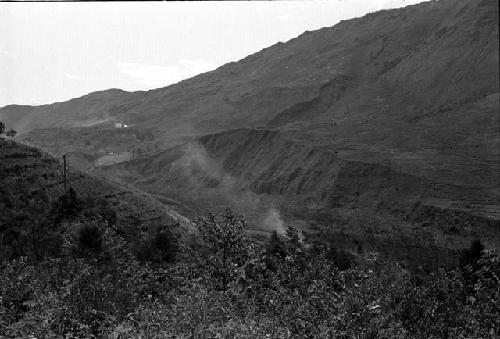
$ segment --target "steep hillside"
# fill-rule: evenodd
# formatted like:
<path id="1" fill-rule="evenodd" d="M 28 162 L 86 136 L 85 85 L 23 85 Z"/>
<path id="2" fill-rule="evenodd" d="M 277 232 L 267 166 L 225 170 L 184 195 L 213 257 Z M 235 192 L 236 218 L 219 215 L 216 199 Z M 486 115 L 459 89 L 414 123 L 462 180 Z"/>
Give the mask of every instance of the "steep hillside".
<path id="1" fill-rule="evenodd" d="M 417 120 L 439 115 L 465 103 L 473 103 L 484 96 L 498 92 L 498 4 L 492 0 L 472 1 L 443 0 L 424 3 L 406 8 L 379 12 L 357 19 L 342 22 L 332 27 L 306 33 L 285 43 L 279 43 L 239 61 L 227 64 L 212 72 L 206 73 L 165 88 L 144 92 L 128 93 L 116 90 L 98 92 L 66 102 L 36 107 L 8 106 L 0 110 L 0 118 L 21 131 L 44 127 L 90 125 L 106 120 L 121 121 L 137 126 L 153 128 L 156 136 L 168 144 L 175 143 L 197 135 L 215 132 L 230 128 L 247 127 L 257 124 L 280 126 L 296 121 L 315 120 L 323 118 L 350 121 L 381 119 L 389 123 L 396 117 L 398 121 Z"/>
<path id="2" fill-rule="evenodd" d="M 32 213 L 34 219 L 25 221 L 36 226 L 39 221 L 58 200 L 64 193 L 64 189 L 61 162 L 40 150 L 0 138 L 0 211 L 0 241 L 17 238 L 16 232 L 12 228 L 15 224 L 22 223 L 22 218 Z M 129 234 L 139 234 L 146 231 L 151 227 L 159 225 L 172 227 L 175 232 L 186 234 L 190 226 L 186 219 L 182 217 L 147 194 L 133 188 L 123 187 L 92 176 L 87 175 L 70 168 L 68 178 L 68 186 L 75 190 L 77 199 L 100 203 L 95 206 L 101 209 L 109 209 L 117 215 L 112 217 L 117 228 Z M 180 226 L 175 225 L 180 221 Z"/>
<path id="3" fill-rule="evenodd" d="M 0 110 L 0 119 L 27 133 L 21 137 L 57 154 L 74 150 L 83 166 L 111 179 L 133 184 L 190 213 L 229 203 L 247 211 L 256 228 L 284 224 L 278 213 L 305 228 L 333 228 L 365 239 L 372 229 L 380 239 L 390 239 L 393 234 L 401 234 L 422 243 L 455 248 L 464 246 L 470 239 L 479 237 L 492 246 L 499 243 L 500 197 L 500 176 L 498 2 L 493 0 L 439 0 L 399 9 L 374 13 L 302 35 L 285 43 L 279 43 L 238 61 L 171 86 L 146 92 L 127 93 L 114 90 L 95 93 L 64 103 L 35 107 L 10 106 Z M 122 122 L 131 127 L 127 132 L 114 132 L 114 122 Z"/>
<path id="4" fill-rule="evenodd" d="M 246 215 L 250 228 L 261 231 L 276 230 L 283 233 L 285 225 L 295 224 L 310 234 L 320 234 L 326 231 L 334 233 L 339 246 L 355 249 L 360 244 L 365 248 L 389 253 L 411 261 L 426 256 L 430 259 L 436 257 L 436 251 L 453 260 L 453 256 L 441 251 L 455 251 L 467 247 L 472 240 L 479 239 L 489 247 L 497 248 L 500 243 L 500 198 L 494 190 L 433 181 L 428 178 L 400 172 L 388 166 L 355 160 L 347 160 L 330 148 L 303 144 L 288 139 L 278 131 L 241 129 L 202 137 L 197 141 L 173 148 L 151 157 L 100 168 L 101 173 L 127 182 L 159 196 L 181 202 L 192 208 L 191 214 L 206 213 L 208 209 L 220 210 L 221 206 L 229 206 Z"/>
<path id="5" fill-rule="evenodd" d="M 498 183 L 500 144 L 498 112 L 499 103 L 498 5 L 494 0 L 471 1 L 440 0 L 399 9 L 374 13 L 361 18 L 342 22 L 336 26 L 306 33 L 286 43 L 279 43 L 240 61 L 165 88 L 144 92 L 128 93 L 116 90 L 98 92 L 63 103 L 34 107 L 9 106 L 0 110 L 0 118 L 10 126 L 24 131 L 44 127 L 52 127 L 33 131 L 24 136 L 27 141 L 58 154 L 69 151 L 84 152 L 95 160 L 111 152 L 129 152 L 136 156 L 184 142 L 205 134 L 242 127 L 264 126 L 285 131 L 295 139 L 335 149 L 345 158 L 383 164 L 414 175 L 431 176 L 433 180 L 483 187 L 496 187 Z M 135 128 L 128 141 L 123 142 L 122 134 L 110 131 L 110 123 L 121 121 Z M 71 128 L 64 133 L 53 126 L 87 126 L 93 127 Z M 106 138 L 106 142 L 96 142 L 95 132 Z M 149 135 L 146 140 L 133 136 L 137 132 Z"/>

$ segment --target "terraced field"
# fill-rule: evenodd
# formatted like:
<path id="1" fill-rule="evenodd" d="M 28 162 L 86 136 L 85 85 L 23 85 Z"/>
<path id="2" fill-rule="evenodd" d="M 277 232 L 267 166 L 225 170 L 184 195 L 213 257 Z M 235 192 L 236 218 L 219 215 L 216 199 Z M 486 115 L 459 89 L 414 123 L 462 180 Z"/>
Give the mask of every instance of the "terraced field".
<path id="1" fill-rule="evenodd" d="M 0 189 L 4 198 L 3 203 L 8 199 L 13 201 L 17 199 L 25 200 L 37 192 L 42 192 L 51 200 L 55 200 L 64 193 L 64 188 L 62 171 L 63 167 L 61 162 L 50 155 L 38 149 L 0 138 Z M 175 226 L 178 220 L 182 225 L 175 231 L 179 233 L 186 233 L 184 227 L 189 225 L 189 221 L 148 195 L 138 190 L 120 186 L 110 182 L 103 178 L 98 178 L 70 168 L 68 172 L 68 187 L 72 187 L 77 192 L 78 198 L 105 199 L 117 213 L 117 222 L 119 226 L 128 227 L 140 227 L 146 229 L 152 225 L 158 224 Z M 0 202 L 0 207 L 5 210 L 7 207 Z M 0 219 L 5 224 L 7 220 Z"/>

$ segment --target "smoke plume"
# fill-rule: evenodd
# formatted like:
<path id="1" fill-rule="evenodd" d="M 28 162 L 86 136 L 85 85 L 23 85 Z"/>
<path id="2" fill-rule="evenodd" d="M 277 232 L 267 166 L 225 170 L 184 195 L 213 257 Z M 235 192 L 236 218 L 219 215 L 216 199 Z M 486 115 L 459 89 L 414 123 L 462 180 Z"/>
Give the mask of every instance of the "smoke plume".
<path id="1" fill-rule="evenodd" d="M 269 209 L 263 223 L 266 229 L 272 231 L 277 231 L 278 234 L 283 235 L 284 235 L 286 230 L 284 225 L 284 221 L 282 219 L 278 210 L 273 207 Z"/>
<path id="2" fill-rule="evenodd" d="M 214 210 L 224 207 L 229 206 L 239 214 L 243 214 L 248 222 L 251 229 L 256 229 L 270 232 L 277 231 L 279 235 L 284 235 L 286 230 L 284 221 L 281 217 L 279 210 L 275 207 L 268 208 L 274 204 L 270 198 L 257 194 L 246 187 L 245 182 L 226 171 L 222 163 L 217 159 L 210 155 L 202 144 L 198 143 L 192 143 L 183 147 L 183 157 L 176 163 L 188 187 L 184 186 L 182 190 L 186 195 L 186 190 L 195 203 L 198 202 L 203 206 L 208 206 Z"/>

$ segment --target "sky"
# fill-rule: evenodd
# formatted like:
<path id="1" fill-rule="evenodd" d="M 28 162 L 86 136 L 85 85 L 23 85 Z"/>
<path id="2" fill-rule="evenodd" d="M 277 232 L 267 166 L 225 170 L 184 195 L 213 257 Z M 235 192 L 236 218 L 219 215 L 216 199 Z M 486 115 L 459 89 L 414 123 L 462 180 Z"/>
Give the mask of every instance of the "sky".
<path id="1" fill-rule="evenodd" d="M 420 2 L 422 0 L 321 0 L 317 1 L 253 1 L 231 2 L 82 2 L 0 3 L 0 107 L 10 104 L 23 104 L 36 105 L 63 101 L 95 91 L 113 88 L 128 90 L 146 90 L 165 86 L 214 69 L 228 62 L 236 61 L 280 41 L 285 42 L 306 31 L 334 25 L 342 20 L 358 17 L 377 10 L 404 6 Z"/>

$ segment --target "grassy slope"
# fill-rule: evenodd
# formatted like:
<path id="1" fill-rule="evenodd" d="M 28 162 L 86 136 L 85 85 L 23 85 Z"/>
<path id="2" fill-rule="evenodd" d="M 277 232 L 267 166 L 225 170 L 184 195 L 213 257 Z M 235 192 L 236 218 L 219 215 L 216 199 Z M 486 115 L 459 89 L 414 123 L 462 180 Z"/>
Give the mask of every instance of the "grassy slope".
<path id="1" fill-rule="evenodd" d="M 62 165 L 60 161 L 38 149 L 0 138 L 0 189 L 4 200 L 1 205 L 2 209 L 16 208 L 16 206 L 5 205 L 5 201 L 27 201 L 32 194 L 38 191 L 45 192 L 50 200 L 55 200 L 64 192 L 62 174 Z M 111 207 L 117 212 L 117 223 L 119 227 L 146 228 L 154 224 L 171 225 L 181 217 L 170 210 L 149 195 L 136 189 L 120 186 L 98 178 L 77 171 L 69 168 L 69 185 L 74 188 L 79 198 L 91 198 L 95 200 L 102 198 L 106 199 Z M 181 219 L 181 224 L 185 225 L 185 220 Z M 180 233 L 183 229 L 177 229 Z M 9 221 L 1 219 L 5 222 Z"/>

